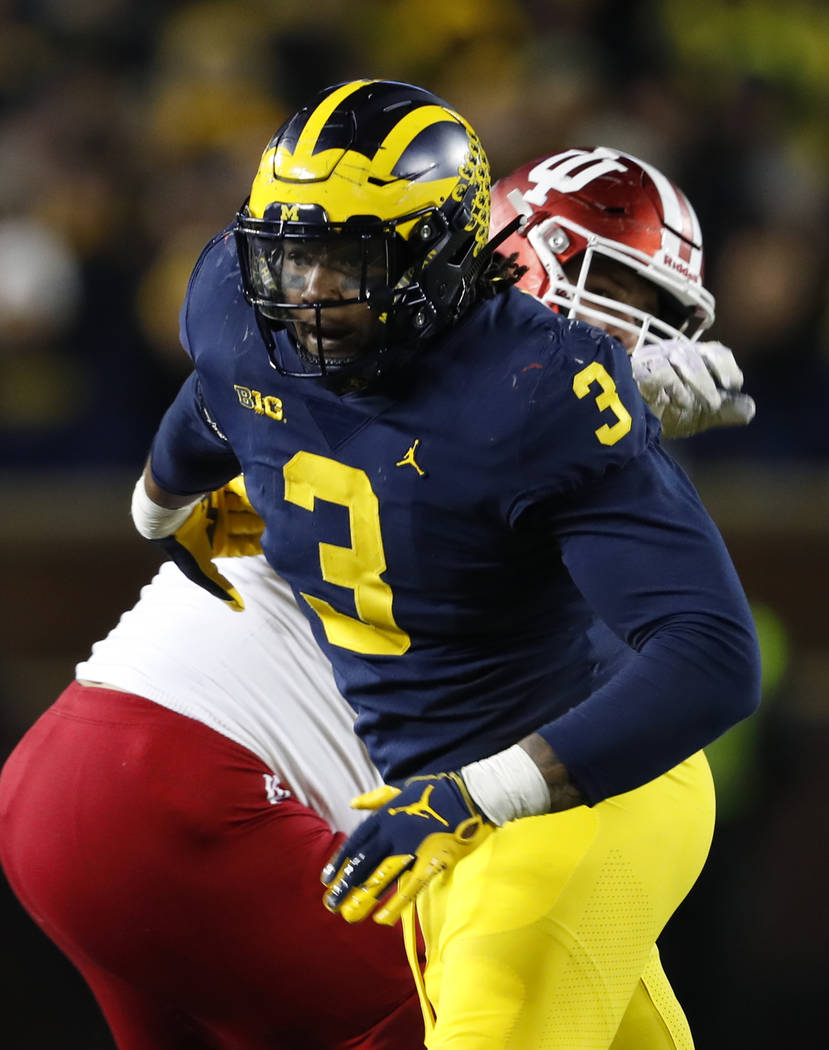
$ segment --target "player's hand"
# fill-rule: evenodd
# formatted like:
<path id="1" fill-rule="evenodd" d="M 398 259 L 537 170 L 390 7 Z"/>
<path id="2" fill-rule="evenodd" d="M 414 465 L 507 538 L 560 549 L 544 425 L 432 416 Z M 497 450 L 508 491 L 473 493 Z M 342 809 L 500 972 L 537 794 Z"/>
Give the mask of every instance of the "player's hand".
<path id="1" fill-rule="evenodd" d="M 354 808 L 375 810 L 343 844 L 323 870 L 321 878 L 327 889 L 323 901 L 328 910 L 339 913 L 347 922 L 360 922 L 372 912 L 395 879 L 401 878 L 397 890 L 374 914 L 374 922 L 393 926 L 403 910 L 436 875 L 450 868 L 479 845 L 492 832 L 493 826 L 473 802 L 460 774 L 452 772 L 410 778 L 401 790 L 385 786 L 351 801 Z"/>
<path id="2" fill-rule="evenodd" d="M 632 364 L 634 377 L 642 395 L 651 410 L 662 421 L 663 435 L 667 438 L 687 437 L 716 426 L 747 425 L 756 413 L 753 398 L 741 392 L 743 376 L 731 351 L 719 342 L 696 343 L 680 339 L 643 345 L 632 354 Z"/>
<path id="3" fill-rule="evenodd" d="M 213 557 L 235 557 L 262 554 L 261 538 L 264 531 L 264 522 L 249 502 L 242 475 L 239 475 L 221 488 L 208 494 L 201 502 L 207 504 L 206 515 L 211 521 L 209 539 Z"/>
<path id="4" fill-rule="evenodd" d="M 261 538 L 265 525 L 247 500 L 243 479 L 239 476 L 220 489 L 208 494 L 198 501 L 183 522 L 170 535 L 150 537 L 153 542 L 162 547 L 169 558 L 174 561 L 186 576 L 214 596 L 226 602 L 231 609 L 238 611 L 244 609 L 244 601 L 228 579 L 219 572 L 213 562 L 216 557 L 246 556 L 261 553 Z"/>

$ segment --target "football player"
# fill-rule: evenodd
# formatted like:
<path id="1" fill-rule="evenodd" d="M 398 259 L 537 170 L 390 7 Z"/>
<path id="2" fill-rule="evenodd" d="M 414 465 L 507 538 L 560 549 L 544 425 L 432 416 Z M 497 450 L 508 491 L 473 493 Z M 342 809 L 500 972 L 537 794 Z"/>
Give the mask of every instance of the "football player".
<path id="1" fill-rule="evenodd" d="M 245 617 L 233 617 L 168 563 L 144 590 L 137 604 L 77 668 L 79 678 L 21 742 L 0 783 L 3 818 L 0 852 L 21 898 L 85 973 L 121 1047 L 178 1045 L 181 1030 L 222 1031 L 240 1047 L 256 1047 L 259 1029 L 268 1026 L 333 1045 L 373 1020 L 361 1045 L 420 1045 L 420 1029 L 410 974 L 401 968 L 402 944 L 387 928 L 365 925 L 347 933 L 355 973 L 371 974 L 371 988 L 354 989 L 344 978 L 322 985 L 314 960 L 318 945 L 344 936 L 309 888 L 320 864 L 341 839 L 328 826 L 350 832 L 357 822 L 347 800 L 380 784 L 352 730 L 353 718 L 285 583 L 274 575 L 257 545 L 262 526 L 238 479 L 192 511 L 177 535 L 196 554 L 216 585 L 244 592 Z M 179 769 L 178 741 L 185 735 L 191 760 L 202 750 L 203 776 L 223 785 L 230 757 L 237 758 L 226 790 L 232 799 L 243 790 L 253 798 L 249 820 L 223 823 L 222 810 L 213 817 L 217 843 L 237 859 L 232 876 L 235 908 L 219 911 L 204 902 L 222 892 L 227 867 L 215 862 L 187 881 L 181 899 L 167 874 L 192 868 L 192 842 L 186 820 L 173 843 L 153 821 L 144 820 L 141 837 L 108 843 L 107 864 L 86 872 L 85 891 L 113 913 L 108 961 L 117 978 L 91 963 L 89 940 L 103 938 L 99 919 L 77 920 L 86 897 L 65 893 L 64 882 L 77 880 L 66 835 L 44 839 L 38 818 L 42 800 L 68 756 L 74 779 L 87 763 L 100 770 L 83 778 L 96 803 L 95 824 L 119 827 L 145 805 L 142 790 L 157 796 L 157 783 L 140 782 L 141 766 L 118 779 L 124 790 L 98 791 L 98 779 L 110 775 L 100 755 L 118 756 L 124 745 L 117 734 L 146 734 L 151 724 L 159 738 L 145 747 L 145 760 Z M 547 185 L 543 209 L 535 205 L 534 220 L 503 245 L 528 268 L 520 285 L 543 298 L 553 279 L 564 280 L 553 259 L 548 280 L 528 234 L 555 214 L 558 224 L 570 225 L 573 212 L 598 235 L 606 210 L 596 198 L 613 191 L 616 209 L 632 205 L 649 186 L 642 164 L 627 157 L 625 170 L 637 173 L 619 192 L 604 170 L 577 187 Z M 729 398 L 712 385 L 703 353 L 707 345 L 670 331 L 668 344 L 651 341 L 657 320 L 645 315 L 648 346 L 660 384 L 642 388 L 657 412 L 669 397 L 676 419 L 693 419 L 702 427 L 721 422 Z M 669 1030 L 676 1045 L 688 1045 L 687 1025 L 654 952 L 616 1033 L 616 1048 L 651 1046 Z M 627 288 L 640 280 L 624 260 L 638 244 L 651 254 L 651 271 L 658 274 L 663 222 L 657 198 L 651 197 L 645 217 L 612 230 L 618 267 L 616 315 L 630 304 Z M 198 910 L 206 936 L 192 939 L 189 958 L 174 918 L 145 930 L 108 898 L 131 881 L 185 919 Z M 493 187 L 493 230 L 512 219 L 515 201 L 524 213 L 541 160 L 525 166 Z M 146 958 L 153 985 L 160 985 L 170 958 L 177 970 L 197 970 L 204 996 L 180 996 L 165 1014 L 132 958 Z M 246 930 L 244 965 L 228 968 L 223 950 L 204 956 L 203 941 L 243 929 L 239 908 L 257 917 L 256 935 Z M 255 1009 L 230 1019 L 226 1011 L 263 976 L 277 984 Z M 718 388 L 739 387 L 740 370 L 724 350 L 717 362 Z M 112 714 L 126 704 L 132 712 L 132 726 L 112 726 Z M 51 801 L 78 809 L 81 786 Z M 308 991 L 330 1004 L 319 1017 L 303 996 Z M 687 354 L 676 371 L 669 358 L 680 343 Z M 576 310 L 578 295 L 569 291 L 570 299 L 552 308 Z M 68 909 L 68 916 L 48 900 L 58 890 Z M 544 160 L 545 173 L 567 152 Z M 182 801 L 171 791 L 165 801 L 173 808 Z M 85 722 L 70 715 L 73 708 L 89 715 Z M 213 992 L 222 984 L 221 1009 Z M 613 324 L 597 314 L 596 325 Z"/>
<path id="2" fill-rule="evenodd" d="M 730 350 L 719 343 L 700 339 L 714 321 L 714 299 L 704 285 L 702 234 L 695 211 L 682 190 L 649 163 L 605 146 L 588 149 L 570 149 L 528 162 L 495 184 L 492 193 L 492 229 L 497 232 L 518 214 L 525 218 L 522 228 L 506 241 L 501 250 L 513 254 L 525 271 L 519 285 L 565 315 L 585 319 L 614 335 L 628 349 L 639 389 L 651 409 L 662 421 L 663 437 L 682 438 L 715 426 L 745 425 L 754 417 L 754 399 L 741 391 L 743 376 Z"/>
<path id="3" fill-rule="evenodd" d="M 358 937 L 319 905 L 318 870 L 357 820 L 347 801 L 380 782 L 352 728 L 353 718 L 288 588 L 255 554 L 262 525 L 248 505 L 238 481 L 199 505 L 188 525 L 218 559 L 210 571 L 245 594 L 245 613 L 237 616 L 168 562 L 142 591 L 139 601 L 76 668 L 77 678 L 18 743 L 0 776 L 0 857 L 10 885 L 42 930 L 66 953 L 90 985 L 120 1050 L 292 1050 L 299 1047 L 381 1050 L 423 1050 L 423 1024 L 411 974 L 396 930 L 365 926 Z M 349 959 L 331 976 L 318 963 L 331 950 Z"/>
<path id="4" fill-rule="evenodd" d="M 371 813 L 324 866 L 325 905 L 350 921 L 392 923 L 403 913 L 411 950 L 415 900 L 428 954 L 424 972 L 410 952 L 432 1047 L 506 1045 L 576 1049 L 611 1045 L 665 923 L 694 882 L 706 858 L 713 826 L 713 789 L 701 748 L 757 707 L 760 657 L 747 602 L 724 544 L 686 477 L 659 445 L 659 423 L 644 407 L 622 345 L 590 324 L 558 314 L 514 288 L 515 271 L 493 259 L 487 158 L 473 128 L 441 99 L 411 85 L 365 80 L 336 85 L 294 114 L 270 142 L 239 218 L 206 247 L 191 276 L 181 328 L 196 369 L 166 414 L 152 447 L 139 516 L 173 535 L 189 502 L 243 470 L 250 500 L 266 522 L 263 552 L 294 589 L 357 717 L 355 726 L 387 785 L 360 800 Z M 588 635 L 598 618 L 621 640 L 617 661 L 597 676 Z M 351 962 L 334 948 L 321 961 L 333 973 Z M 677 265 L 687 243 L 677 236 Z"/>
<path id="5" fill-rule="evenodd" d="M 286 991 L 231 1021 L 222 1004 L 236 1005 L 236 985 L 251 985 L 244 966 L 225 974 L 228 986 L 215 1002 L 214 963 L 222 970 L 221 951 L 204 960 L 201 942 L 192 940 L 190 965 L 205 967 L 204 998 L 179 999 L 177 1010 L 156 1011 L 143 974 L 134 989 L 123 984 L 140 976 L 134 966 L 115 980 L 88 963 L 89 933 L 76 923 L 74 944 L 64 922 L 47 927 L 87 974 L 123 1047 L 181 1045 L 180 1028 L 223 1033 L 228 1042 L 192 1042 L 185 1045 L 259 1046 L 258 1032 L 279 1017 L 283 1032 L 295 1031 L 308 1009 L 292 984 L 280 981 L 279 960 L 307 982 L 315 945 L 331 937 L 330 917 L 306 910 L 304 895 L 289 889 L 335 840 L 305 806 L 309 803 L 336 826 L 350 830 L 354 823 L 342 809 L 342 800 L 378 783 L 361 750 L 341 737 L 351 727 L 323 661 L 308 652 L 307 628 L 287 601 L 285 588 L 259 557 L 220 565 L 235 587 L 204 560 L 217 552 L 244 553 L 250 546 L 227 550 L 220 540 L 229 500 L 238 520 L 247 520 L 238 490 L 187 513 L 170 548 L 195 550 L 222 596 L 244 594 L 246 614 L 236 618 L 199 592 L 192 593 L 172 566 L 166 566 L 132 611 L 78 670 L 79 676 L 114 685 L 130 697 L 88 685 L 75 685 L 31 733 L 4 775 L 3 790 L 15 779 L 15 806 L 9 809 L 3 856 L 23 899 L 34 903 L 43 922 L 45 885 L 28 881 L 30 851 L 40 849 L 23 831 L 37 824 L 30 818 L 35 767 L 23 753 L 34 748 L 43 757 L 46 731 L 53 752 L 58 726 L 67 726 L 61 761 L 71 754 L 74 770 L 96 762 L 102 747 L 113 750 L 113 765 L 132 739 L 144 738 L 146 767 L 154 772 L 187 759 L 224 786 L 229 798 L 249 804 L 247 822 L 218 811 L 212 828 L 236 851 L 241 837 L 250 847 L 236 903 L 262 915 L 261 938 L 279 928 L 280 938 L 264 947 L 252 936 L 247 964 L 252 970 L 268 968 L 267 951 L 272 952 L 271 977 Z M 138 762 L 118 794 L 91 786 L 96 804 L 110 807 L 107 824 L 121 826 L 125 810 L 148 792 L 156 803 L 144 836 L 109 864 L 123 863 L 150 898 L 167 893 L 171 913 L 178 915 L 177 889 L 189 897 L 182 926 L 188 927 L 190 912 L 204 911 L 204 898 L 221 894 L 226 868 L 202 866 L 195 882 L 154 890 L 158 877 L 159 798 Z M 375 1018 L 389 1014 L 389 997 L 409 991 L 377 930 L 365 925 L 354 932 L 346 947 L 354 974 L 365 976 L 365 1002 L 352 1004 L 354 992 L 335 970 L 317 994 L 343 993 L 331 1011 L 340 1027 L 327 1029 L 328 1046 L 345 1039 L 361 1010 Z M 628 1006 L 614 1046 L 681 1045 L 642 1041 L 643 1028 L 661 1034 L 679 1023 L 653 948 Z M 169 929 L 127 929 L 142 943 L 145 960 L 155 935 L 155 950 L 181 963 L 182 937 L 172 916 Z M 167 839 L 165 855 L 174 871 L 190 871 L 195 863 L 189 847 L 190 822 L 180 822 L 180 836 Z M 258 415 L 280 422 L 285 413 L 272 396 L 250 388 L 237 394 Z M 309 357 L 319 350 L 313 322 L 301 321 L 292 334 Z M 273 873 L 273 884 L 261 879 L 261 857 L 271 852 L 287 858 Z M 280 955 L 280 943 L 306 939 L 310 954 Z M 397 465 L 420 472 L 416 439 Z M 315 1024 L 325 1031 L 327 1014 L 309 1020 L 302 1045 L 311 1045 Z M 102 877 L 101 885 L 89 880 L 87 894 L 99 894 L 121 881 Z M 153 979 L 170 1001 L 169 974 L 161 967 Z M 352 355 L 346 339 L 329 351 L 332 362 Z M 216 916 L 215 925 L 239 929 L 235 911 Z M 125 959 L 138 949 L 115 923 Z M 304 262 L 295 245 L 287 271 L 291 280 Z M 114 728 L 115 709 L 125 705 L 132 720 Z M 59 868 L 64 871 L 67 842 L 59 837 L 49 847 L 64 851 Z M 394 1021 L 386 1030 L 399 1044 L 408 1045 Z M 17 783 L 24 762 L 30 802 Z M 234 783 L 220 779 L 229 765 L 234 765 Z M 702 404 L 701 395 L 689 384 L 686 396 Z M 410 1000 L 395 1018 L 409 1020 Z M 139 1034 L 152 1025 L 154 1043 Z M 664 1019 L 651 1022 L 655 1002 Z M 364 1045 L 383 1045 L 383 1024 L 377 1039 Z M 303 853 L 313 833 L 317 847 Z M 668 383 L 675 390 L 682 374 Z M 208 941 L 220 935 L 206 930 Z"/>

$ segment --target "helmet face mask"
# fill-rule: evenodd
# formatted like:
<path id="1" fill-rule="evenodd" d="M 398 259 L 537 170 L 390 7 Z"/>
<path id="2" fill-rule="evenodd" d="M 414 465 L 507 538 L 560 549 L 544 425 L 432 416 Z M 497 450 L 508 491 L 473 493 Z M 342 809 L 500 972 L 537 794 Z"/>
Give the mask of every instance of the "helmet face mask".
<path id="1" fill-rule="evenodd" d="M 475 133 L 465 121 L 436 96 L 410 85 L 381 81 L 355 81 L 329 88 L 287 122 L 266 148 L 248 201 L 238 214 L 235 228 L 244 293 L 253 308 L 275 368 L 288 375 L 373 377 L 409 355 L 417 344 L 453 322 L 471 304 L 478 259 L 487 242 L 489 223 L 489 173 L 486 158 Z M 278 328 L 288 328 L 297 360 L 288 359 L 273 335 Z"/>
<path id="2" fill-rule="evenodd" d="M 631 254 L 621 253 L 613 247 L 597 243 L 602 239 L 592 238 L 582 254 L 561 268 L 561 275 L 552 282 L 542 301 L 557 306 L 569 317 L 584 320 L 591 324 L 612 329 L 631 352 L 647 343 L 675 339 L 696 340 L 709 325 L 706 311 L 682 306 L 679 298 L 674 298 L 666 287 L 653 281 L 646 262 Z M 651 309 L 641 309 L 625 297 L 610 297 L 594 290 L 595 275 L 604 270 L 621 274 L 632 271 L 653 288 L 656 301 Z"/>
<path id="3" fill-rule="evenodd" d="M 317 224 L 306 229 L 279 230 L 278 225 L 252 219 L 241 212 L 236 226 L 237 244 L 247 298 L 267 325 L 274 328 L 291 326 L 300 358 L 311 375 L 317 368 L 320 375 L 355 364 L 357 358 L 380 339 L 383 315 L 388 303 L 388 289 L 396 282 L 404 254 L 393 229 L 358 229 L 340 224 Z"/>
<path id="4" fill-rule="evenodd" d="M 702 243 L 698 221 L 684 193 L 656 169 L 624 153 L 601 147 L 592 150 L 573 149 L 531 162 L 495 185 L 492 198 L 494 222 L 502 222 L 518 211 L 526 217 L 523 229 L 504 243 L 504 252 L 516 252 L 527 272 L 519 284 L 559 312 L 612 331 L 631 351 L 646 343 L 669 339 L 696 340 L 714 321 L 714 300 L 702 283 Z M 600 272 L 629 273 L 656 289 L 655 313 L 594 289 Z"/>

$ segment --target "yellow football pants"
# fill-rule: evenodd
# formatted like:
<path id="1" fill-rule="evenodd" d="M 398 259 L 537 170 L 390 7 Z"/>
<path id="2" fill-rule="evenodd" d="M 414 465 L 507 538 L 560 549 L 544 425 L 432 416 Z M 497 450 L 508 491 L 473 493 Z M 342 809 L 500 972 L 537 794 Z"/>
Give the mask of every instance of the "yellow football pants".
<path id="1" fill-rule="evenodd" d="M 655 943 L 666 922 L 695 882 L 708 855 L 714 824 L 714 790 L 707 761 L 701 751 L 663 776 L 635 790 L 588 807 L 510 822 L 492 833 L 479 848 L 427 887 L 417 900 L 418 915 L 426 946 L 427 965 L 421 974 L 413 947 L 413 915 L 404 916 L 404 933 L 423 1008 L 428 1050 L 690 1050 L 693 1045 L 687 1023 L 662 969 Z"/>

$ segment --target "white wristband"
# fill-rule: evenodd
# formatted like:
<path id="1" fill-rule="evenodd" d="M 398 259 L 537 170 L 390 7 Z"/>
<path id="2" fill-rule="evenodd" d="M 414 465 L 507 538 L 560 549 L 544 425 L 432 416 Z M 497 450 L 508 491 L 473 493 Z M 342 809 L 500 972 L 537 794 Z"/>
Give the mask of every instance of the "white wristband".
<path id="1" fill-rule="evenodd" d="M 140 535 L 147 539 L 159 539 L 174 534 L 189 516 L 201 497 L 195 499 L 184 507 L 173 509 L 163 507 L 151 500 L 146 492 L 143 476 L 138 479 L 132 495 L 131 513 L 134 524 Z"/>
<path id="2" fill-rule="evenodd" d="M 550 812 L 551 800 L 548 786 L 539 768 L 530 756 L 520 745 L 516 744 L 502 752 L 463 767 L 460 772 L 472 799 L 492 822 L 499 826 L 513 819 Z"/>

